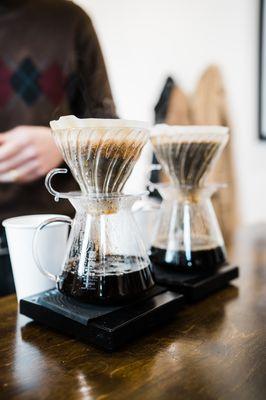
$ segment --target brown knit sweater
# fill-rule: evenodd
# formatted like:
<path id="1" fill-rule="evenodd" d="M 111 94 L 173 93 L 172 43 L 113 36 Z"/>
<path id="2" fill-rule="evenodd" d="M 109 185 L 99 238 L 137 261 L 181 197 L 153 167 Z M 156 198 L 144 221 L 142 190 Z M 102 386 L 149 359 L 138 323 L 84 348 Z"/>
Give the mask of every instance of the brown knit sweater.
<path id="1" fill-rule="evenodd" d="M 0 5 L 0 134 L 18 125 L 37 125 L 48 126 L 50 120 L 62 115 L 73 114 L 80 117 L 115 117 L 115 112 L 111 92 L 102 55 L 96 35 L 89 17 L 78 7 L 70 1 L 64 0 L 1 0 Z M 68 201 L 55 202 L 44 186 L 44 178 L 29 184 L 0 184 L 0 220 L 12 216 L 26 214 L 51 212 L 69 214 L 73 214 L 73 210 Z M 64 191 L 73 190 L 74 184 L 73 178 L 69 177 L 56 180 L 56 186 Z"/>

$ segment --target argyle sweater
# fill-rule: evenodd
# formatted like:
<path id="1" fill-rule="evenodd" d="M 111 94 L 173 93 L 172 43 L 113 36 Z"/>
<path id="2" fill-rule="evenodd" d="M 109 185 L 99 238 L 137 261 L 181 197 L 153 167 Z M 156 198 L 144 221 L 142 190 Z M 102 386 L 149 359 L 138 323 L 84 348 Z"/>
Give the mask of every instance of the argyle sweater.
<path id="1" fill-rule="evenodd" d="M 73 114 L 80 117 L 111 117 L 115 116 L 114 106 L 102 55 L 94 29 L 88 16 L 77 6 L 70 1 L 64 0 L 0 0 L 0 134 L 18 125 L 34 125 L 49 126 L 49 121 L 62 115 Z M 29 184 L 0 184 L 0 221 L 7 217 L 25 214 L 50 212 L 72 214 L 73 210 L 67 201 L 54 202 L 44 186 L 44 178 Z M 57 187 L 64 191 L 74 190 L 74 182 L 69 173 L 69 177 L 58 178 Z"/>

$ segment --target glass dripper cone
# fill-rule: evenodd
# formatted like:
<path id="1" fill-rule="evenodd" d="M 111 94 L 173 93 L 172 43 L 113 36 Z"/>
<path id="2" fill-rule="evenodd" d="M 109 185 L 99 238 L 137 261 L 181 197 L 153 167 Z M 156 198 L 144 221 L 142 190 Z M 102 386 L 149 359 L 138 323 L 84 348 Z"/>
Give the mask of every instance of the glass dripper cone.
<path id="1" fill-rule="evenodd" d="M 209 173 L 215 162 L 220 155 L 228 139 L 228 128 L 219 126 L 170 126 L 163 124 L 159 124 L 154 127 L 151 139 L 156 155 L 166 173 L 170 177 L 173 182 L 181 187 L 196 187 L 203 186 Z"/>
<path id="2" fill-rule="evenodd" d="M 114 193 L 121 192 L 136 162 L 139 158 L 142 149 L 149 137 L 149 132 L 145 123 L 140 122 L 115 119 L 79 119 L 73 116 L 66 116 L 50 123 L 56 143 L 62 154 L 64 159 L 84 194 L 95 193 Z"/>

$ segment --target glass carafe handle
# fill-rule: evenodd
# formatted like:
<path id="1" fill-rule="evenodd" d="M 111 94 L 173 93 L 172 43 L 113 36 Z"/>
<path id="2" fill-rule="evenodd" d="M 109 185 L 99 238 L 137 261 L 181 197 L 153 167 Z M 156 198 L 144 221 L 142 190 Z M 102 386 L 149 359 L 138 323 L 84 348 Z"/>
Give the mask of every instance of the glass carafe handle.
<path id="1" fill-rule="evenodd" d="M 54 168 L 56 169 L 52 169 L 46 176 L 45 181 L 45 185 L 50 194 L 52 194 L 54 197 L 55 201 L 57 201 L 58 202 L 60 197 L 64 197 L 64 193 L 61 193 L 53 189 L 52 184 L 52 178 L 57 174 L 65 174 L 69 171 L 65 168 Z"/>
<path id="2" fill-rule="evenodd" d="M 33 243 L 32 247 L 33 257 L 37 267 L 42 274 L 47 277 L 51 280 L 57 282 L 58 282 L 58 275 L 55 275 L 46 270 L 42 264 L 41 263 L 39 258 L 38 245 L 39 235 L 42 230 L 47 226 L 52 223 L 56 223 L 60 222 L 62 223 L 66 223 L 71 226 L 72 222 L 71 218 L 67 217 L 55 217 L 46 220 L 39 224 L 34 235 L 33 239 Z"/>

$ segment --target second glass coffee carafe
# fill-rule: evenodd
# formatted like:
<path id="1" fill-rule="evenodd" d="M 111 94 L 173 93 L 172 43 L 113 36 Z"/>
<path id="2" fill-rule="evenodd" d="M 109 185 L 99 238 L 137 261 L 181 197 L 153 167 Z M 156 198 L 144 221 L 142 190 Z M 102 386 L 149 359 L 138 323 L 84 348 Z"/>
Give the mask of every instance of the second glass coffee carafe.
<path id="1" fill-rule="evenodd" d="M 151 250 L 151 259 L 154 264 L 171 268 L 175 271 L 187 273 L 199 273 L 204 274 L 214 272 L 220 266 L 226 263 L 226 254 L 223 240 L 211 201 L 211 196 L 217 190 L 217 185 L 206 185 L 206 178 L 225 145 L 228 138 L 228 129 L 224 127 L 210 126 L 175 126 L 159 125 L 154 128 L 151 140 L 157 157 L 166 173 L 170 177 L 171 183 L 158 185 L 157 188 L 162 197 L 161 214 L 157 232 Z"/>
<path id="2" fill-rule="evenodd" d="M 184 188 L 180 189 L 172 185 L 165 184 L 155 185 L 162 198 L 162 202 L 157 232 L 152 245 L 150 258 L 155 264 L 172 267 L 179 272 L 191 272 L 208 273 L 214 271 L 226 262 L 226 254 L 223 240 L 211 200 L 212 194 L 216 191 L 217 187 L 213 185 L 193 190 Z"/>

